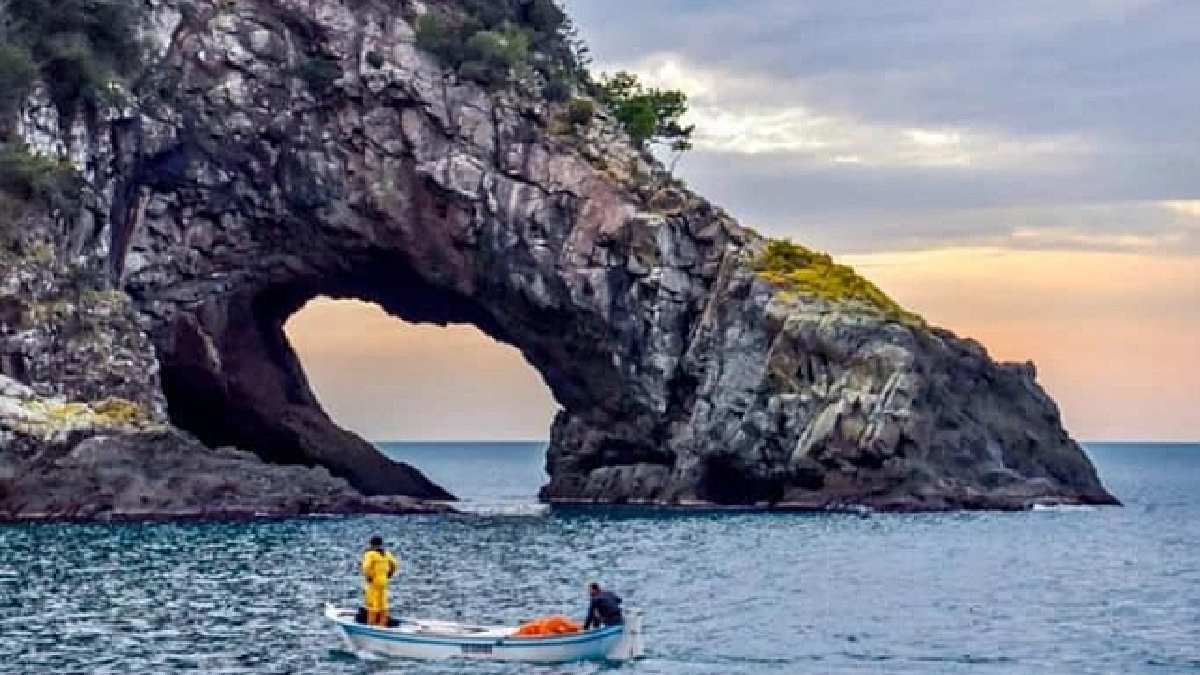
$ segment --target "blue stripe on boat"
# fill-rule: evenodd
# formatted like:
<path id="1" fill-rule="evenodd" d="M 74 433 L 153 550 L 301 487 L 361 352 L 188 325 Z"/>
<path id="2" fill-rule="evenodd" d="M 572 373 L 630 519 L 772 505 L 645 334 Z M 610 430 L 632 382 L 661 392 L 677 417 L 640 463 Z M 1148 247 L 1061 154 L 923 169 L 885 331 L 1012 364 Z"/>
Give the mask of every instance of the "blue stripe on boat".
<path id="1" fill-rule="evenodd" d="M 438 638 L 386 631 L 358 624 L 339 622 L 342 628 L 351 635 L 359 635 L 391 641 L 446 645 L 479 644 L 502 648 L 515 648 L 553 646 L 591 642 L 618 635 L 625 630 L 623 626 L 611 626 L 585 634 L 558 638 L 506 638 L 484 637 Z"/>

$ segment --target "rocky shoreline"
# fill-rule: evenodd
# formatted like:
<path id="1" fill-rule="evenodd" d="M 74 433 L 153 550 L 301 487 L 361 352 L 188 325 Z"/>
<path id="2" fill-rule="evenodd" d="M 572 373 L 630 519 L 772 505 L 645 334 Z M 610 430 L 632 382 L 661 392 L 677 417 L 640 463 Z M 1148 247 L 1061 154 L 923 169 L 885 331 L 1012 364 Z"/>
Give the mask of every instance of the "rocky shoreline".
<path id="1" fill-rule="evenodd" d="M 443 514 L 455 511 L 449 504 L 398 496 L 365 497 L 323 468 L 267 465 L 251 454 L 231 449 L 209 449 L 174 430 L 160 430 L 94 436 L 72 446 L 42 445 L 33 456 L 15 459 L 8 455 L 0 469 L 0 522 L 33 521 L 109 522 L 118 521 L 190 520 L 220 521 L 324 515 L 372 514 Z M 6 455 L 20 454 L 20 445 L 8 448 Z"/>
<path id="2" fill-rule="evenodd" d="M 235 520 L 289 517 L 323 514 L 441 514 L 454 511 L 448 504 L 397 496 L 366 497 L 321 467 L 280 466 L 263 463 L 257 456 L 230 448 L 210 449 L 182 433 L 169 428 L 124 429 L 120 428 L 92 429 L 78 427 L 60 442 L 31 443 L 29 438 L 10 440 L 0 458 L 0 521 L 88 521 Z M 73 437 L 96 433 L 76 442 Z"/>
<path id="3" fill-rule="evenodd" d="M 373 506 L 360 506 L 334 507 L 314 511 L 252 506 L 241 508 L 227 507 L 168 510 L 93 511 L 89 509 L 73 511 L 67 510 L 48 512 L 0 512 L 0 524 L 33 524 L 143 523 L 180 522 L 215 523 L 285 520 L 299 518 L 358 516 L 362 515 L 437 516 L 455 513 L 453 508 L 440 503 L 397 498 L 398 503 Z"/>
<path id="4" fill-rule="evenodd" d="M 906 495 L 902 496 L 856 498 L 851 501 L 822 499 L 805 502 L 760 502 L 748 504 L 729 504 L 700 500 L 681 501 L 641 500 L 608 501 L 592 499 L 552 498 L 542 500 L 555 508 L 588 510 L 593 509 L 645 509 L 667 513 L 674 511 L 689 512 L 756 512 L 801 513 L 900 514 L 978 511 L 1018 512 L 1035 510 L 1041 508 L 1103 506 L 1121 506 L 1120 501 L 1110 496 L 1072 498 L 1068 497 L 1043 497 L 980 495 L 951 498 L 940 496 L 928 500 Z"/>

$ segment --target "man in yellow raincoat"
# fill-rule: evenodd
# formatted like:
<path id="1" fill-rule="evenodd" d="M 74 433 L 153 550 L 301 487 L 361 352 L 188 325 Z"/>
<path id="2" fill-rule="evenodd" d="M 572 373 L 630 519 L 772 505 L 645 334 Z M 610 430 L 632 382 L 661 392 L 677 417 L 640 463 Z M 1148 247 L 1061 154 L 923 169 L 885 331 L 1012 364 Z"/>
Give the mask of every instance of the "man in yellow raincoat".
<path id="1" fill-rule="evenodd" d="M 375 536 L 371 538 L 369 547 L 363 555 L 361 568 L 365 579 L 364 588 L 368 624 L 387 627 L 388 623 L 387 589 L 389 581 L 398 569 L 398 562 L 392 554 L 384 549 L 382 537 Z"/>

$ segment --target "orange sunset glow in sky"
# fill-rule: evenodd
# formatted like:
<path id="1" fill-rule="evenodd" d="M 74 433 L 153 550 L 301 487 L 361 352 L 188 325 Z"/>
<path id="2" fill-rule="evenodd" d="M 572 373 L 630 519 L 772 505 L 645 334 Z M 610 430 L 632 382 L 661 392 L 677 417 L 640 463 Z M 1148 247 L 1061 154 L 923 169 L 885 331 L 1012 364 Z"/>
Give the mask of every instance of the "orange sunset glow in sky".
<path id="1" fill-rule="evenodd" d="M 857 255 L 844 258 L 929 320 L 980 340 L 997 359 L 1036 362 L 1041 382 L 1061 405 L 1069 430 L 1080 440 L 1194 440 L 1200 437 L 1200 305 L 1200 268 L 1185 258 L 1156 259 L 1107 253 L 1019 252 L 992 249 L 965 249 L 910 253 Z M 437 327 L 406 324 L 390 317 L 373 304 L 320 299 L 293 317 L 287 329 L 321 401 L 337 422 L 372 439 L 544 439 L 557 406 L 539 376 L 514 348 L 499 344 L 470 326 Z"/>

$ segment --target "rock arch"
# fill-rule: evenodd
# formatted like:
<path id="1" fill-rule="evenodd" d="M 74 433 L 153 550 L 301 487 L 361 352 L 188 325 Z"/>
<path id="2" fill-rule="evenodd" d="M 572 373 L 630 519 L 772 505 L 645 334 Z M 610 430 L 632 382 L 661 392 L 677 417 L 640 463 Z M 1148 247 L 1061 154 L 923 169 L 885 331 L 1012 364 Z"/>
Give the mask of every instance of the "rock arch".
<path id="1" fill-rule="evenodd" d="M 546 500 L 685 503 L 770 503 L 812 508 L 864 503 L 882 508 L 1019 507 L 1040 500 L 1111 502 L 1029 367 L 994 364 L 978 344 L 890 316 L 867 304 L 783 292 L 751 269 L 764 240 L 664 175 L 601 114 L 587 130 L 562 131 L 554 105 L 509 91 L 490 92 L 458 81 L 413 45 L 413 30 L 397 4 L 240 0 L 195 3 L 196 12 L 170 14 L 159 73 L 174 85 L 138 117 L 115 124 L 112 136 L 111 245 L 114 281 L 129 292 L 157 348 L 172 421 L 211 444 L 237 444 L 275 462 L 322 464 L 367 493 L 442 497 L 446 494 L 410 467 L 389 463 L 322 413 L 281 330 L 288 316 L 315 294 L 369 300 L 408 322 L 467 322 L 522 351 L 564 408 L 552 427 Z M 317 94 L 296 72 L 315 55 L 336 62 L 342 75 Z"/>

